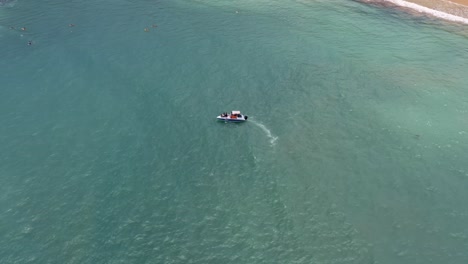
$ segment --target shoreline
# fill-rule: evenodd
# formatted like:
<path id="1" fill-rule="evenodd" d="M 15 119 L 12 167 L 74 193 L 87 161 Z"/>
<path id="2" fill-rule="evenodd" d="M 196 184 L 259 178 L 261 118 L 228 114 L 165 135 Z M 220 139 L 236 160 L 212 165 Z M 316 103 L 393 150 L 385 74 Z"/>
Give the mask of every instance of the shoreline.
<path id="1" fill-rule="evenodd" d="M 468 0 L 399 0 L 361 0 L 361 2 L 371 3 L 386 6 L 393 6 L 402 8 L 409 12 L 421 14 L 445 20 L 468 25 Z"/>
<path id="2" fill-rule="evenodd" d="M 424 7 L 425 7 L 441 12 L 467 19 L 468 19 L 468 0 L 404 0 Z"/>

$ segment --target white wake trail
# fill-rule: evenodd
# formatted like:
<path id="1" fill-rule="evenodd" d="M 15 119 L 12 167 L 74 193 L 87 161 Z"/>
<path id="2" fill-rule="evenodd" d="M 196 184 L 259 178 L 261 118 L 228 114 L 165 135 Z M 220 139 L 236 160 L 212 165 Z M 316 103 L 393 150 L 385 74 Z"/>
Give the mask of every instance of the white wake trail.
<path id="1" fill-rule="evenodd" d="M 278 137 L 273 135 L 272 133 L 266 126 L 259 122 L 249 119 L 249 121 L 257 126 L 264 131 L 266 135 L 269 139 L 271 146 L 273 146 L 275 145 L 278 138 Z"/>

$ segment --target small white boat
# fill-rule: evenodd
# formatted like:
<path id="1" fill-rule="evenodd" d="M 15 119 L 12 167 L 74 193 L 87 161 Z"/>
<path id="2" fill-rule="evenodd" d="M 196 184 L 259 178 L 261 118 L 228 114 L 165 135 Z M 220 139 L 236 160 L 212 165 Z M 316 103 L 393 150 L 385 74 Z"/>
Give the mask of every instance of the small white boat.
<path id="1" fill-rule="evenodd" d="M 217 115 L 217 119 L 220 121 L 229 122 L 243 122 L 247 120 L 248 118 L 249 117 L 240 113 L 242 112 L 238 111 L 231 111 L 231 113 L 228 113 L 226 112 L 218 116 Z"/>

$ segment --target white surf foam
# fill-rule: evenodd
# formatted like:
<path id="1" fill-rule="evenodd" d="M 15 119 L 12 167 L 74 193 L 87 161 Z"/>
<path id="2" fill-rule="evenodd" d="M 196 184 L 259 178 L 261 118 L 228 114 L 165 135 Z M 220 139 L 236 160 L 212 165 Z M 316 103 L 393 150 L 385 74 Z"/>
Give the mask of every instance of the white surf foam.
<path id="1" fill-rule="evenodd" d="M 249 121 L 257 126 L 263 130 L 268 138 L 270 139 L 270 143 L 273 147 L 275 145 L 278 138 L 279 137 L 274 136 L 271 132 L 266 126 L 259 122 L 249 119 Z"/>
<path id="2" fill-rule="evenodd" d="M 436 17 L 451 21 L 467 24 L 468 24 L 468 19 L 454 15 L 450 14 L 440 11 L 435 10 L 413 3 L 402 0 L 386 0 L 384 1 L 390 2 L 396 5 L 412 9 L 416 11 Z"/>

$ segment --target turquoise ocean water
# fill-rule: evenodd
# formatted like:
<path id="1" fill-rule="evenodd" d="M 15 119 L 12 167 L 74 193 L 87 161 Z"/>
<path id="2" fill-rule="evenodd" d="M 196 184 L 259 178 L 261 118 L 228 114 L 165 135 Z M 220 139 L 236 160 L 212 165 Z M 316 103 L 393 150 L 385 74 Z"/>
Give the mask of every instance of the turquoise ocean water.
<path id="1" fill-rule="evenodd" d="M 387 264 L 468 263 L 468 40 L 464 25 L 448 25 L 426 17 L 413 17 L 400 11 L 347 0 L 299 1 L 196 0 L 38 1 L 16 0 L 0 7 L 0 263 L 371 263 Z M 250 117 L 245 124 L 217 123 L 214 116 L 229 110 L 241 110 Z"/>

